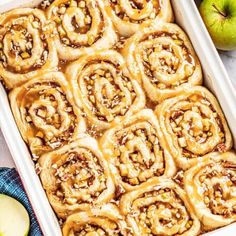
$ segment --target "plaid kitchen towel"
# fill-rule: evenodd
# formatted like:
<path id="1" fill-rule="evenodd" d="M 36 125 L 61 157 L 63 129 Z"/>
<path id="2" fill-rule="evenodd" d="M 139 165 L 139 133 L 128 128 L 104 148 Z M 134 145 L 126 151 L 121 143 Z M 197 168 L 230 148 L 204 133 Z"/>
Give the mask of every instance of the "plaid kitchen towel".
<path id="1" fill-rule="evenodd" d="M 40 229 L 36 218 L 26 194 L 24 191 L 20 178 L 17 172 L 14 168 L 0 168 L 0 193 L 3 194 L 7 195 L 14 198 L 23 204 L 24 206 L 27 210 L 29 214 L 31 224 L 30 229 L 29 236 L 41 236 L 43 235 Z"/>

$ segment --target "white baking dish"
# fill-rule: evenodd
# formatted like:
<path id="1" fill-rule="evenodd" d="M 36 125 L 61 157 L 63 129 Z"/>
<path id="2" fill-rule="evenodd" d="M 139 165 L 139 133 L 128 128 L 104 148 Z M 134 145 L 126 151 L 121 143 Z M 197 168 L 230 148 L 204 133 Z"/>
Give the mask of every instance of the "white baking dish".
<path id="1" fill-rule="evenodd" d="M 235 107 L 236 97 L 234 89 L 222 63 L 206 30 L 193 0 L 172 0 L 174 10 L 177 23 L 183 27 L 188 34 L 201 61 L 205 76 L 205 84 L 218 98 L 226 117 L 234 137 L 234 141 L 236 141 L 236 105 Z M 45 236 L 60 236 L 61 234 L 60 228 L 56 218 L 51 208 L 41 184 L 39 178 L 35 172 L 32 160 L 29 152 L 19 133 L 10 109 L 7 96 L 1 84 L 0 86 L 0 125 L 23 182 L 25 189 L 28 194 L 29 198 L 42 229 Z M 37 5 L 41 0 L 0 0 L 0 12 L 21 6 L 30 6 Z M 235 236 L 236 228 L 236 223 L 231 225 L 207 234 L 217 236 L 224 234 L 228 236 Z"/>

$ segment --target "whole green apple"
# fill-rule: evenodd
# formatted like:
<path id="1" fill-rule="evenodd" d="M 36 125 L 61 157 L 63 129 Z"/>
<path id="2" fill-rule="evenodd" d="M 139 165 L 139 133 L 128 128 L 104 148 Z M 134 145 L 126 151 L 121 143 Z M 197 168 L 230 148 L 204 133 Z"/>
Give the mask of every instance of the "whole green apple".
<path id="1" fill-rule="evenodd" d="M 200 6 L 200 11 L 201 15 L 210 34 L 217 48 L 223 50 L 232 50 L 236 49 L 236 0 L 203 0 Z"/>

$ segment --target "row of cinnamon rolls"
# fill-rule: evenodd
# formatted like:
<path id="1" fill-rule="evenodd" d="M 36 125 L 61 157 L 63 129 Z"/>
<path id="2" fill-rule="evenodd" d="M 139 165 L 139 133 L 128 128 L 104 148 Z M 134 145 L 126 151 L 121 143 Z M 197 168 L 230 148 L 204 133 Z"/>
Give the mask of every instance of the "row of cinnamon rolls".
<path id="1" fill-rule="evenodd" d="M 184 190 L 181 188 L 172 180 L 160 177 L 129 192 L 122 195 L 120 199 L 112 203 L 84 211 L 76 211 L 66 219 L 63 229 L 64 235 L 88 235 L 92 232 L 96 235 L 179 235 L 191 236 L 198 235 L 201 232 L 214 229 L 234 222 L 236 217 L 235 204 L 235 174 L 236 168 L 235 153 L 228 152 L 223 154 L 215 153 L 206 156 L 201 162 L 184 173 Z"/>
<path id="2" fill-rule="evenodd" d="M 202 76 L 200 63 L 185 33 L 177 25 L 163 22 L 142 29 L 127 40 L 122 51 L 118 52 L 113 49 L 95 51 L 82 56 L 77 60 L 65 65 L 60 61 L 60 68 L 54 70 L 42 68 L 31 72 L 32 78 L 16 86 L 21 79 L 25 80 L 25 74 L 16 74 L 12 67 L 8 69 L 3 66 L 1 75 L 6 84 L 16 81 L 15 87 L 10 93 L 13 111 L 24 139 L 29 142 L 32 153 L 37 156 L 59 147 L 76 138 L 79 133 L 83 133 L 87 130 L 93 137 L 99 137 L 104 131 L 119 123 L 126 118 L 145 108 L 154 109 L 156 105 L 168 98 L 179 97 L 183 94 L 188 95 L 191 89 L 201 90 Z M 17 35 L 18 44 L 22 41 L 23 46 L 27 45 L 21 35 L 11 30 L 6 35 Z M 224 137 L 218 139 L 211 145 L 213 150 L 216 144 L 224 143 Z M 218 120 L 224 118 L 221 111 L 214 120 L 219 128 Z M 22 56 L 16 53 L 16 58 L 11 61 L 18 66 L 21 60 L 15 60 Z M 184 117 L 181 114 L 169 121 L 179 120 Z M 29 58 L 22 61 L 28 64 L 33 61 Z M 196 100 L 200 99 L 206 95 L 200 93 Z M 210 109 L 207 116 L 211 116 L 215 112 Z M 200 108 L 196 113 L 206 115 Z M 218 103 L 209 94 L 212 103 Z M 210 136 L 205 137 L 200 141 L 205 142 Z M 221 129 L 227 129 L 225 124 Z M 16 30 L 22 29 L 17 25 Z M 55 59 L 47 62 L 54 63 Z M 215 109 L 220 110 L 218 104 Z M 4 76 L 8 73 L 9 79 Z M 208 91 L 203 92 L 208 96 Z M 193 114 L 188 114 L 191 119 Z M 216 128 L 213 133 L 218 133 Z M 14 41 L 10 40 L 10 46 Z M 199 130 L 204 129 L 200 125 Z M 6 51 L 4 46 L 2 51 Z M 178 110 L 182 108 L 172 108 Z"/>
<path id="3" fill-rule="evenodd" d="M 155 176 L 140 184 L 132 182 L 132 187 L 128 188 L 125 182 L 129 177 L 123 171 L 117 172 L 119 167 L 132 169 L 129 173 L 133 173 L 134 169 L 128 162 L 110 164 L 98 147 L 96 141 L 88 137 L 84 137 L 71 144 L 51 153 L 42 156 L 39 161 L 42 169 L 40 176 L 50 202 L 61 220 L 63 235 L 137 235 L 185 235 L 192 236 L 230 224 L 236 220 L 236 201 L 235 197 L 236 185 L 235 179 L 236 169 L 236 155 L 232 152 L 219 153 L 213 152 L 203 157 L 200 162 L 183 173 L 181 186 L 175 177 L 171 178 L 164 175 L 159 177 L 158 171 L 154 172 Z M 136 160 L 136 164 L 140 167 L 140 160 Z M 143 172 L 150 170 L 144 167 Z M 161 165 L 161 161 L 156 164 Z"/>
<path id="4" fill-rule="evenodd" d="M 145 91 L 150 90 L 150 98 L 158 102 L 169 96 L 173 96 L 186 85 L 197 85 L 201 83 L 201 68 L 187 37 L 177 25 L 170 23 L 173 19 L 169 1 L 158 0 L 146 1 L 121 1 L 109 0 L 105 1 L 97 0 L 76 1 L 72 0 L 56 0 L 47 7 L 45 11 L 39 9 L 25 8 L 15 9 L 0 16 L 0 70 L 1 76 L 7 88 L 11 89 L 27 81 L 44 72 L 59 70 L 64 70 L 64 64 L 90 54 L 95 53 L 99 50 L 108 50 L 113 48 L 124 55 L 131 74 L 137 81 L 145 83 Z"/>
<path id="5" fill-rule="evenodd" d="M 235 173 L 236 169 L 234 152 L 229 152 L 232 146 L 232 138 L 224 116 L 215 97 L 206 89 L 200 86 L 188 88 L 178 96 L 166 100 L 157 106 L 154 112 L 150 109 L 140 107 L 140 111 L 131 111 L 119 118 L 117 122 L 110 123 L 109 129 L 92 139 L 88 126 L 88 118 L 90 114 L 76 106 L 67 81 L 61 72 L 54 72 L 32 80 L 10 92 L 10 98 L 13 112 L 22 135 L 28 144 L 38 164 L 41 179 L 49 200 L 58 216 L 63 222 L 64 235 L 86 235 L 90 232 L 97 232 L 97 235 L 129 235 L 158 235 L 168 230 L 168 235 L 198 235 L 200 229 L 199 219 L 204 226 L 204 231 L 229 224 L 235 220 L 235 192 L 236 188 Z M 97 116 L 92 116 L 95 120 L 99 120 Z"/>
<path id="6" fill-rule="evenodd" d="M 217 100 L 206 88 L 199 86 L 187 87 L 178 96 L 167 99 L 155 107 L 154 111 L 146 108 L 148 104 L 141 86 L 134 80 L 130 79 L 119 71 L 119 67 L 108 63 L 108 59 L 83 68 L 84 64 L 74 64 L 70 74 L 73 73 L 71 85 L 62 72 L 51 72 L 35 78 L 10 92 L 9 96 L 13 113 L 24 140 L 28 143 L 31 151 L 35 159 L 46 153 L 59 148 L 81 137 L 86 133 L 101 141 L 102 147 L 108 157 L 121 156 L 126 161 L 130 160 L 130 166 L 136 162 L 131 159 L 134 152 L 134 159 L 145 158 L 144 162 L 150 170 L 153 163 L 154 172 L 158 169 L 162 170 L 159 175 L 164 174 L 163 165 L 155 164 L 155 160 L 160 163 L 164 159 L 171 163 L 169 155 L 164 158 L 167 149 L 179 168 L 186 169 L 198 162 L 200 157 L 214 151 L 224 152 L 232 148 L 232 137 L 228 126 Z M 101 67 L 109 70 L 109 76 L 104 75 L 105 71 L 102 71 Z M 166 173 L 174 172 L 171 164 L 170 171 L 166 168 Z M 163 151 L 159 144 L 165 147 Z M 98 69 L 101 76 L 97 76 Z M 135 154 L 139 151 L 141 156 Z"/>
<path id="7" fill-rule="evenodd" d="M 193 236 L 231 223 L 236 220 L 236 182 L 235 178 L 236 166 L 236 157 L 232 150 L 232 136 L 220 107 L 214 95 L 202 86 L 202 73 L 200 63 L 188 38 L 178 25 L 172 23 L 173 15 L 169 1 L 165 0 L 78 0 L 56 0 L 51 3 L 47 0 L 40 5 L 45 10 L 26 8 L 13 10 L 0 16 L 0 75 L 6 87 L 10 90 L 9 97 L 16 123 L 36 162 L 36 166 L 49 200 L 62 224 L 64 236 L 125 235 L 178 235 Z"/>

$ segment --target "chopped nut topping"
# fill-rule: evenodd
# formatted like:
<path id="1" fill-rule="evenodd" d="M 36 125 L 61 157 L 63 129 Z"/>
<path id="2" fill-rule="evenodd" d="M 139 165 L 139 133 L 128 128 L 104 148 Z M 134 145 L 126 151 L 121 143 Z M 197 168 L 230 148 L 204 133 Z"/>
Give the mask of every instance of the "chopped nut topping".
<path id="1" fill-rule="evenodd" d="M 217 149 L 219 152 L 223 152 L 222 153 L 227 151 L 226 145 L 223 143 L 217 145 Z"/>
<path id="2" fill-rule="evenodd" d="M 35 166 L 36 175 L 37 173 L 39 176 L 40 172 L 41 174 L 42 168 L 39 164 L 40 163 L 36 163 Z"/>

